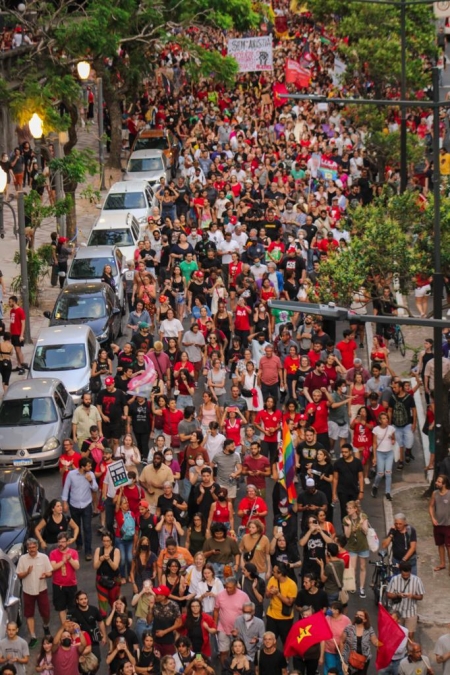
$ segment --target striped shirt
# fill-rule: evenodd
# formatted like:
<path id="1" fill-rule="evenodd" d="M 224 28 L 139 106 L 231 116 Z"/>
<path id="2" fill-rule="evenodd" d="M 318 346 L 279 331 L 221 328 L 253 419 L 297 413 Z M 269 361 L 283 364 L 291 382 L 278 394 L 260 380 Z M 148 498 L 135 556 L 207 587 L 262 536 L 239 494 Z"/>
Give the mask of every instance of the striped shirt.
<path id="1" fill-rule="evenodd" d="M 389 593 L 421 595 L 425 593 L 423 584 L 420 578 L 412 574 L 410 575 L 409 579 L 404 579 L 399 573 L 390 580 L 387 591 Z M 410 598 L 402 598 L 401 603 L 391 603 L 392 608 L 399 612 L 402 618 L 407 618 L 416 616 L 418 614 L 417 607 L 418 600 Z"/>

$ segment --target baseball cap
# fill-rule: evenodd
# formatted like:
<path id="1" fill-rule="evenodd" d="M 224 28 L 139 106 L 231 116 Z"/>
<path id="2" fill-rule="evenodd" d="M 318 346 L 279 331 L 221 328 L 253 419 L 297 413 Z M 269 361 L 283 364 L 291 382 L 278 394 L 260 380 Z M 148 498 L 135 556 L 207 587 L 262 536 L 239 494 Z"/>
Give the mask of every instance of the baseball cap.
<path id="1" fill-rule="evenodd" d="M 300 414 L 299 416 L 299 420 L 303 421 L 308 419 L 308 415 L 304 414 Z"/>
<path id="2" fill-rule="evenodd" d="M 146 322 L 141 322 L 138 324 L 138 328 L 141 329 L 148 329 L 150 327 L 148 323 Z"/>
<path id="3" fill-rule="evenodd" d="M 114 384 L 114 378 L 110 376 L 105 379 L 105 382 L 106 386 L 110 386 Z"/>
<path id="4" fill-rule="evenodd" d="M 160 585 L 158 586 L 153 588 L 153 593 L 156 595 L 168 597 L 169 596 L 171 592 L 169 588 L 165 585 Z"/>
<path id="5" fill-rule="evenodd" d="M 142 500 L 139 502 L 139 506 L 145 508 L 149 508 L 149 504 L 146 500 Z"/>
<path id="6" fill-rule="evenodd" d="M 306 481 L 306 487 L 315 487 L 315 483 L 314 479 L 310 478 L 307 478 Z"/>
<path id="7" fill-rule="evenodd" d="M 196 271 L 194 274 L 196 278 L 200 278 L 199 279 L 204 277 L 204 273 L 201 271 Z"/>
<path id="8" fill-rule="evenodd" d="M 293 252 L 295 253 L 296 251 L 296 247 L 294 246 L 290 246 L 287 251 L 289 253 Z"/>
<path id="9" fill-rule="evenodd" d="M 166 302 L 167 302 L 168 298 L 168 297 L 164 295 L 160 295 L 162 296 L 159 296 L 159 302 L 162 304 Z"/>
<path id="10" fill-rule="evenodd" d="M 232 224 L 236 224 L 237 222 L 237 217 L 235 216 L 231 216 L 230 219 L 230 223 Z"/>

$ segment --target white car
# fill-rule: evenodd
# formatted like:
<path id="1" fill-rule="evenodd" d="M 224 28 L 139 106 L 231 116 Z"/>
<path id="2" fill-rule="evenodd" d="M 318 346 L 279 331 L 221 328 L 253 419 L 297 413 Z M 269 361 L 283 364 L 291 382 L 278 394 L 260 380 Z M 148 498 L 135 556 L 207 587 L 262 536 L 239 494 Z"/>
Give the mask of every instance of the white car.
<path id="1" fill-rule="evenodd" d="M 148 217 L 152 214 L 152 208 L 159 205 L 153 192 L 152 188 L 147 181 L 141 179 L 135 180 L 119 181 L 111 187 L 101 208 L 101 217 L 106 216 L 119 214 L 125 217 L 129 212 L 133 215 L 140 225 L 146 225 L 148 221 Z"/>
<path id="2" fill-rule="evenodd" d="M 80 404 L 83 393 L 89 391 L 91 368 L 98 355 L 99 344 L 91 328 L 86 325 L 71 324 L 48 327 L 41 330 L 37 339 L 29 371 L 29 378 L 56 378 L 62 382 L 76 405 Z"/>
<path id="3" fill-rule="evenodd" d="M 66 285 L 84 282 L 101 281 L 105 265 L 110 265 L 112 270 L 112 275 L 114 279 L 114 288 L 119 300 L 119 305 L 124 314 L 126 307 L 125 295 L 121 275 L 124 270 L 126 262 L 122 253 L 118 247 L 102 245 L 104 246 L 82 246 L 78 249 L 73 257 L 66 279 Z"/>
<path id="4" fill-rule="evenodd" d="M 125 181 L 140 179 L 144 179 L 152 186 L 159 187 L 161 177 L 165 177 L 167 184 L 171 179 L 171 174 L 169 164 L 166 156 L 162 150 L 140 150 L 132 153 L 129 158 L 124 176 Z"/>
<path id="5" fill-rule="evenodd" d="M 87 247 L 105 245 L 116 246 L 120 251 L 126 260 L 134 260 L 134 254 L 138 247 L 138 243 L 141 238 L 141 228 L 136 218 L 130 212 L 124 216 L 122 212 L 118 213 L 102 213 L 94 225 L 88 240 Z"/>

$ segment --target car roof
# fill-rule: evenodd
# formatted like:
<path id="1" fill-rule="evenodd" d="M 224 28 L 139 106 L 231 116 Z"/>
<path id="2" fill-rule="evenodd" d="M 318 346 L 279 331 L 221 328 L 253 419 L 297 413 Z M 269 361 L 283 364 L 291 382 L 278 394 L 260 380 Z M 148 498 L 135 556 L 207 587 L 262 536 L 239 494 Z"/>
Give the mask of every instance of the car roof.
<path id="1" fill-rule="evenodd" d="M 114 184 L 110 189 L 107 196 L 111 194 L 123 193 L 144 191 L 148 186 L 148 182 L 143 179 L 136 179 L 129 181 L 119 181 Z"/>
<path id="2" fill-rule="evenodd" d="M 0 468 L 0 493 L 5 487 L 12 486 L 16 485 L 16 490 L 12 489 L 7 491 L 12 493 L 17 492 L 17 486 L 22 480 L 23 474 L 29 473 L 28 469 L 18 468 Z"/>
<path id="3" fill-rule="evenodd" d="M 144 149 L 135 151 L 131 154 L 129 159 L 152 158 L 163 158 L 164 154 L 163 150 L 153 149 Z"/>
<path id="4" fill-rule="evenodd" d="M 118 211 L 106 211 L 102 212 L 95 224 L 93 229 L 104 229 L 131 228 L 132 222 L 139 228 L 139 224 L 133 214 L 128 212 L 125 210 L 120 210 Z"/>
<path id="5" fill-rule="evenodd" d="M 35 398 L 51 396 L 53 392 L 61 382 L 58 378 L 35 378 L 13 382 L 9 387 L 2 400 L 15 400 L 19 398 Z"/>
<path id="6" fill-rule="evenodd" d="M 77 296 L 90 295 L 107 294 L 110 287 L 105 283 L 101 282 L 90 281 L 88 282 L 74 283 L 63 288 L 58 296 L 57 301 L 62 296 Z"/>
<path id="7" fill-rule="evenodd" d="M 167 138 L 169 132 L 171 134 L 170 130 L 166 130 L 144 129 L 138 134 L 138 138 Z"/>
<path id="8" fill-rule="evenodd" d="M 75 254 L 74 259 L 87 259 L 97 257 L 97 258 L 108 257 L 114 257 L 116 250 L 116 246 L 102 245 L 97 246 L 91 246 L 87 247 L 83 246 L 78 249 Z"/>
<path id="9" fill-rule="evenodd" d="M 62 341 L 66 344 L 77 342 L 85 342 L 92 331 L 90 327 L 84 324 L 72 324 L 68 325 L 51 326 L 41 329 L 35 346 L 59 345 Z"/>

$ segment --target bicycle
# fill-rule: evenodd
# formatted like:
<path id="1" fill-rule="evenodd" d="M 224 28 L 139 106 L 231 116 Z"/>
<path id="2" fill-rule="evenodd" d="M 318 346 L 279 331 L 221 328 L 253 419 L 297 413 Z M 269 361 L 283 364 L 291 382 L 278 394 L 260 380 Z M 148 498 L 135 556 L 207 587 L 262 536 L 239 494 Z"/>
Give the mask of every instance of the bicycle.
<path id="1" fill-rule="evenodd" d="M 393 341 L 397 350 L 400 350 L 401 355 L 405 358 L 406 352 L 406 346 L 403 334 L 401 327 L 397 324 L 389 327 L 388 331 L 389 337 L 389 341 Z"/>
<path id="2" fill-rule="evenodd" d="M 377 606 L 380 602 L 387 610 L 388 606 L 388 602 L 387 591 L 388 585 L 393 576 L 393 569 L 394 565 L 390 562 L 386 552 L 383 551 L 379 553 L 381 560 L 375 561 L 369 561 L 369 564 L 374 565 L 375 567 L 372 578 L 372 581 L 370 585 L 374 594 L 374 601 Z"/>

